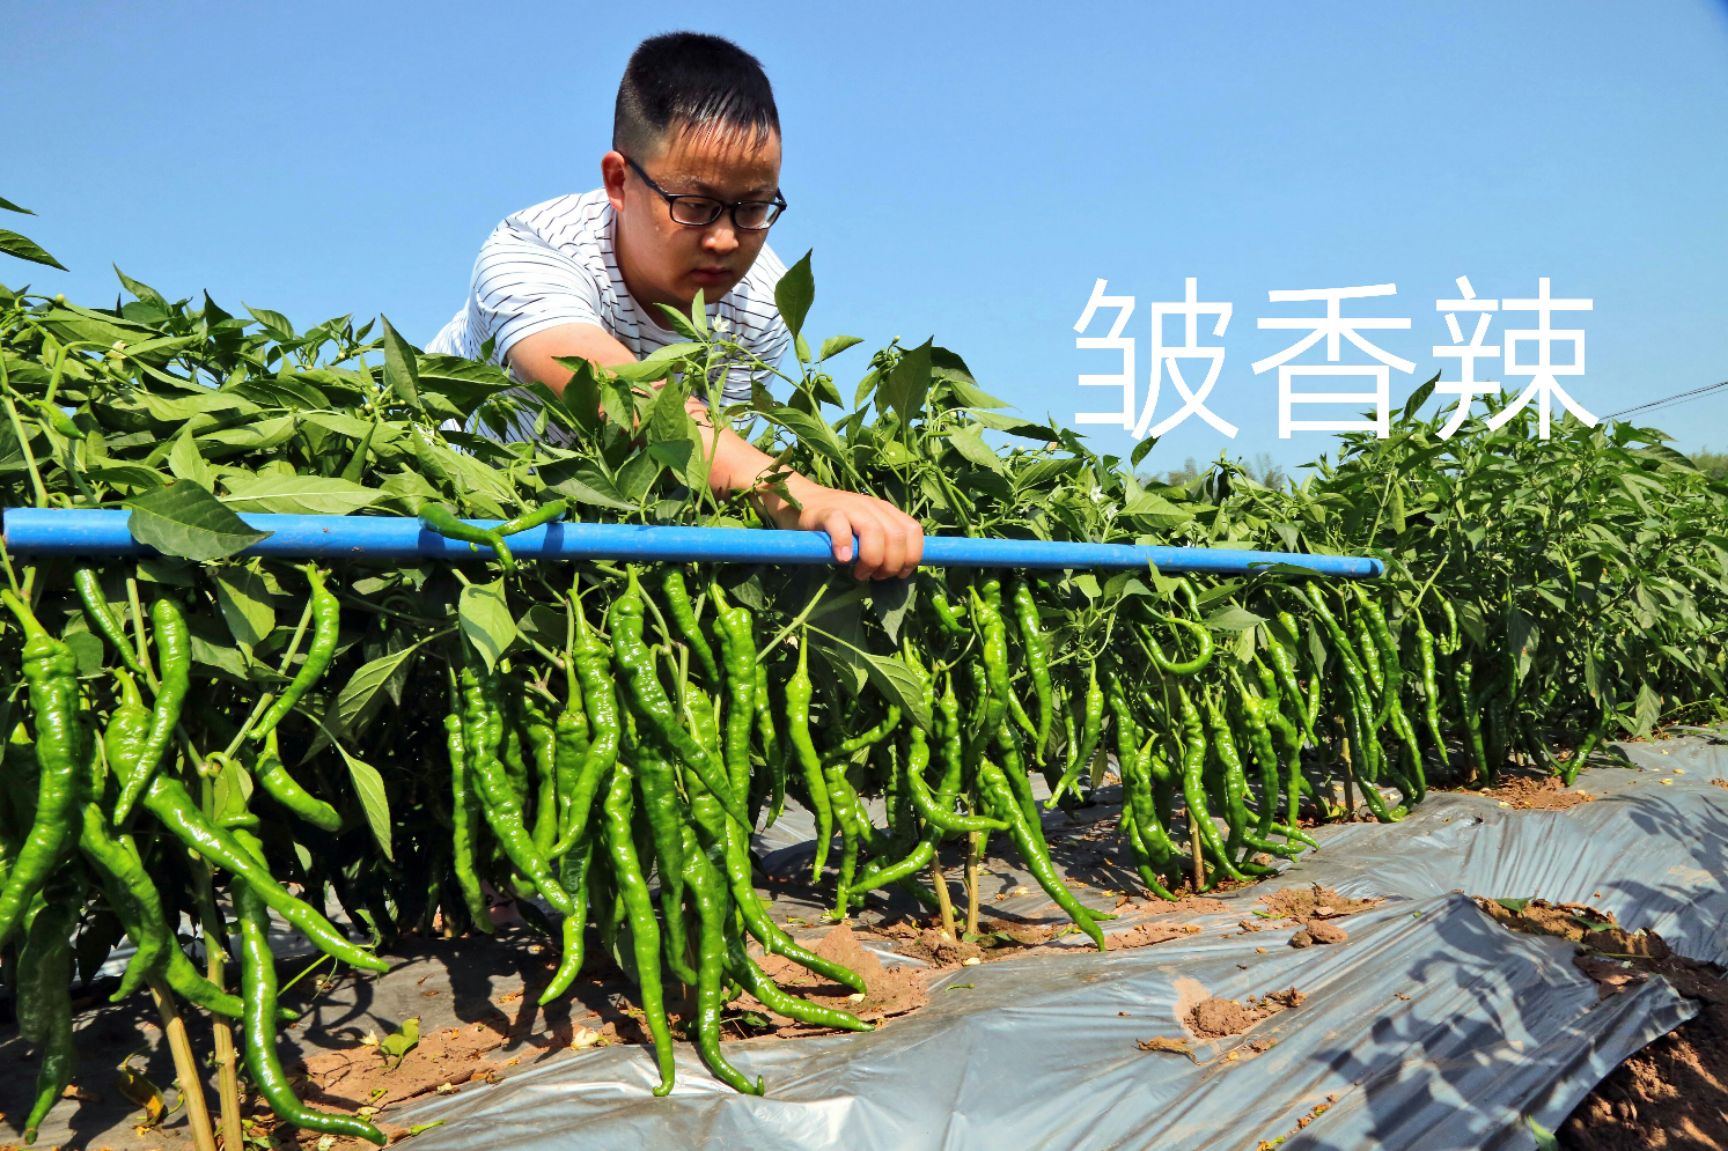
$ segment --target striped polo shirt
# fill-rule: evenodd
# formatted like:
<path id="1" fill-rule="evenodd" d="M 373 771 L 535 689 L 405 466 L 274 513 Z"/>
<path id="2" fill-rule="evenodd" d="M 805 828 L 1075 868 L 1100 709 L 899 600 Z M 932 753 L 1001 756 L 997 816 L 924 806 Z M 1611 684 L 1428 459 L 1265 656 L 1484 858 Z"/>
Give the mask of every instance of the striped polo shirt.
<path id="1" fill-rule="evenodd" d="M 681 339 L 678 334 L 659 325 L 630 295 L 618 266 L 615 248 L 615 214 L 604 189 L 556 197 L 505 218 L 486 240 L 474 264 L 467 303 L 428 345 L 426 351 L 478 359 L 485 343 L 493 340 L 492 359 L 502 364 L 512 346 L 521 339 L 563 324 L 592 324 L 604 329 L 640 358 Z M 765 244 L 743 281 L 705 308 L 709 321 L 768 364 L 776 364 L 790 343 L 790 334 L 777 310 L 773 289 L 786 269 L 772 249 Z M 730 369 L 723 390 L 727 403 L 745 403 L 751 398 L 752 374 L 744 364 Z"/>

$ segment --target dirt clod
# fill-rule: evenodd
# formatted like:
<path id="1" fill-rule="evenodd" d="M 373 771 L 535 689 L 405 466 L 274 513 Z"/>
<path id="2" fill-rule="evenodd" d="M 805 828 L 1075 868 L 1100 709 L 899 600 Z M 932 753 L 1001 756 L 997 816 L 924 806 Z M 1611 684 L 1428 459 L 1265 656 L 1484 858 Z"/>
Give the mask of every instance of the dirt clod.
<path id="1" fill-rule="evenodd" d="M 1270 917 L 1291 919 L 1305 922 L 1342 917 L 1372 908 L 1380 903 L 1380 899 L 1350 899 L 1329 888 L 1312 884 L 1305 887 L 1288 887 L 1269 895 L 1261 896 L 1259 901 L 1264 904 Z"/>
<path id="2" fill-rule="evenodd" d="M 1182 1019 L 1184 1026 L 1198 1038 L 1215 1039 L 1241 1034 L 1271 1015 L 1300 1006 L 1306 997 L 1300 990 L 1293 988 L 1272 992 L 1262 997 L 1249 996 L 1246 1002 L 1211 996 L 1195 1004 Z"/>
<path id="3" fill-rule="evenodd" d="M 1220 1038 L 1240 1034 L 1252 1027 L 1262 1016 L 1237 1001 L 1214 997 L 1197 1004 L 1189 1014 L 1185 1022 L 1194 1033 L 1203 1038 Z"/>

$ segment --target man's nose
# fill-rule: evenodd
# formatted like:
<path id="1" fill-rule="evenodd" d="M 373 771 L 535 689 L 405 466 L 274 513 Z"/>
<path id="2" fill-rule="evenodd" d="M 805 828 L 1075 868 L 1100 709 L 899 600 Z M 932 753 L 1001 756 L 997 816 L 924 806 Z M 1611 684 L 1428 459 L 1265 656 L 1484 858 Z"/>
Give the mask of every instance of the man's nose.
<path id="1" fill-rule="evenodd" d="M 727 254 L 737 249 L 740 245 L 736 230 L 727 216 L 723 214 L 715 222 L 705 229 L 702 238 L 702 245 L 705 250 L 719 254 Z"/>

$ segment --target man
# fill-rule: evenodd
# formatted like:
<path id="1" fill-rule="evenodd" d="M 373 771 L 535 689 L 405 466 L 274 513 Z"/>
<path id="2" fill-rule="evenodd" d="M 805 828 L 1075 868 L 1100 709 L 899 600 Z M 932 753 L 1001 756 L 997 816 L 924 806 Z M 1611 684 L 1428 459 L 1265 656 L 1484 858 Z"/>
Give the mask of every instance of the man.
<path id="1" fill-rule="evenodd" d="M 603 366 L 627 363 L 681 338 L 659 324 L 661 303 L 689 313 L 698 290 L 734 340 L 768 363 L 776 362 L 791 340 L 774 302 L 774 286 L 785 268 L 764 241 L 785 203 L 778 192 L 782 142 L 771 86 L 758 61 L 724 38 L 690 33 L 674 33 L 646 39 L 632 55 L 618 91 L 612 149 L 601 158 L 602 189 L 545 202 L 506 218 L 488 238 L 475 264 L 468 304 L 437 336 L 428 350 L 476 358 L 489 339 L 496 359 L 521 379 L 537 381 L 559 394 L 571 376 L 558 357 L 581 356 Z M 790 501 L 766 486 L 773 460 L 728 428 L 721 428 L 709 480 L 721 494 L 752 490 L 764 516 L 779 527 L 827 531 L 837 562 L 853 562 L 858 578 L 905 578 L 921 560 L 922 529 L 916 520 L 873 496 L 830 489 L 797 474 L 783 479 Z M 739 368 L 724 383 L 728 403 L 749 399 L 751 379 Z M 691 414 L 707 428 L 706 408 L 693 399 Z"/>

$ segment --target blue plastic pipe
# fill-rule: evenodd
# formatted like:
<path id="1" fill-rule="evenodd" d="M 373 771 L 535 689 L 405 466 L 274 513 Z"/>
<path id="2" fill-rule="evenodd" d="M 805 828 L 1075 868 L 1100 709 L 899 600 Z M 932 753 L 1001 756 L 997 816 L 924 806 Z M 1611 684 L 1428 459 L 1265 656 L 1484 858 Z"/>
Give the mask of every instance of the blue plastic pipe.
<path id="1" fill-rule="evenodd" d="M 684 561 L 784 565 L 834 564 L 829 536 L 824 532 L 603 524 L 563 521 L 510 536 L 510 549 L 519 559 L 568 560 Z M 1265 565 L 1289 565 L 1336 578 L 1373 578 L 1382 574 L 1382 562 L 1369 558 L 1258 551 L 934 536 L 924 540 L 923 565 L 939 567 L 1129 570 L 1155 565 L 1161 572 L 1244 573 Z M 491 549 L 441 537 L 409 517 L 243 514 L 239 517 L 254 529 L 271 533 L 239 554 L 298 559 L 400 561 L 477 559 L 491 556 Z M 130 512 L 122 510 L 12 508 L 3 513 L 4 546 L 15 556 L 75 556 L 102 558 L 152 555 L 154 551 L 133 538 L 129 528 Z M 500 520 L 472 520 L 477 527 L 492 527 Z"/>

